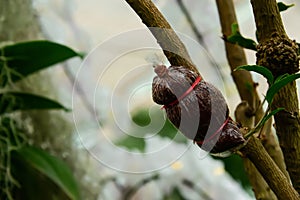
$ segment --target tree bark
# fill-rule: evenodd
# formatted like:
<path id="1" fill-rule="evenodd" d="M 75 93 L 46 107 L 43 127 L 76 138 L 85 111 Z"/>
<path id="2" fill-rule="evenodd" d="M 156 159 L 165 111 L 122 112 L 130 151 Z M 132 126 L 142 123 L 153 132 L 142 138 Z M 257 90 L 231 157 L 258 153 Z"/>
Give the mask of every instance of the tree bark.
<path id="1" fill-rule="evenodd" d="M 256 167 L 272 189 L 279 199 L 295 199 L 299 200 L 298 194 L 291 185 L 288 180 L 267 153 L 260 142 L 256 143 L 256 138 L 249 141 L 242 150 L 242 153 L 247 156 Z M 152 27 L 156 25 L 160 28 L 170 28 L 170 25 L 166 21 L 162 15 L 152 2 L 151 0 L 126 0 L 126 1 L 148 27 Z M 163 49 L 169 44 L 166 42 L 161 42 L 163 38 L 173 42 L 172 38 L 174 37 L 178 38 L 173 30 L 170 34 L 162 35 L 151 32 L 154 36 Z M 187 67 L 188 69 L 192 69 L 187 62 L 187 60 L 181 60 L 183 66 Z M 170 56 L 165 51 L 165 54 L 169 60 L 169 58 L 173 59 L 174 57 Z M 181 51 L 188 55 L 185 48 L 184 48 L 179 51 Z M 264 156 L 266 160 L 262 161 L 261 160 Z M 256 159 L 256 154 L 260 155 Z M 284 184 L 284 189 L 280 188 Z M 180 48 L 177 43 L 177 48 Z M 179 55 L 175 54 L 175 57 Z M 183 45 L 181 41 L 180 44 Z M 282 184 L 279 182 L 282 181 Z M 189 56 L 186 57 L 189 58 Z M 191 63 L 191 61 L 188 62 Z"/>
<path id="2" fill-rule="evenodd" d="M 252 136 L 249 140 L 246 146 L 240 150 L 243 154 L 245 156 L 254 164 L 257 169 L 263 176 L 266 181 L 270 187 L 276 195 L 278 199 L 283 200 L 299 200 L 300 197 L 296 190 L 292 187 L 289 181 L 281 171 L 269 155 L 264 149 L 260 141 L 256 138 Z"/>
<path id="3" fill-rule="evenodd" d="M 199 74 L 199 73 L 196 67 L 193 63 L 184 45 L 164 17 L 157 8 L 153 4 L 150 0 L 125 0 L 131 7 L 140 17 L 145 25 L 147 26 L 154 36 L 161 47 L 170 63 L 175 66 L 184 66 L 189 69 Z"/>
<path id="4" fill-rule="evenodd" d="M 276 77 L 282 74 L 289 73 L 293 73 L 298 72 L 299 62 L 297 45 L 287 37 L 277 5 L 276 0 L 251 0 L 257 28 L 258 37 L 260 45 L 260 49 L 257 54 L 257 63 L 262 64 L 271 70 Z M 275 95 L 272 105 L 272 109 L 283 107 L 287 111 L 280 112 L 275 117 L 275 126 L 281 148 L 284 155 L 285 162 L 292 182 L 296 190 L 300 193 L 300 136 L 299 109 L 296 84 L 292 82 L 279 91 L 277 95 Z M 267 59 L 266 54 L 271 54 L 271 58 Z M 283 47 L 279 45 L 283 43 Z"/>
<path id="5" fill-rule="evenodd" d="M 245 70 L 234 71 L 238 66 L 247 65 L 246 57 L 243 48 L 238 45 L 225 42 L 225 46 L 227 58 L 230 67 L 232 72 L 232 76 L 242 100 L 247 102 L 249 107 L 248 110 L 248 119 L 246 120 L 247 124 L 242 123 L 243 126 L 250 128 L 260 120 L 264 113 L 262 107 L 260 106 L 261 102 L 257 93 L 256 89 L 255 84 L 252 79 L 251 73 Z M 275 138 L 271 130 L 271 124 L 272 120 L 270 120 L 264 125 L 265 129 L 263 130 L 261 135 L 263 140 L 263 144 L 265 148 L 269 154 L 287 178 L 289 177 L 287 173 L 281 150 L 278 143 Z M 244 165 L 257 199 L 274 199 L 276 198 L 274 194 L 270 189 L 267 184 L 259 173 L 250 161 L 246 158 L 244 158 Z M 231 0 L 224 1 L 222 0 L 216 0 L 223 36 L 226 37 L 232 34 L 231 25 L 234 23 L 238 23 L 235 13 L 233 1 Z M 256 115 L 252 117 L 251 114 L 255 114 Z M 237 119 L 240 124 L 242 122 Z M 237 115 L 241 115 L 241 113 Z M 252 112 L 257 111 L 254 113 Z"/>

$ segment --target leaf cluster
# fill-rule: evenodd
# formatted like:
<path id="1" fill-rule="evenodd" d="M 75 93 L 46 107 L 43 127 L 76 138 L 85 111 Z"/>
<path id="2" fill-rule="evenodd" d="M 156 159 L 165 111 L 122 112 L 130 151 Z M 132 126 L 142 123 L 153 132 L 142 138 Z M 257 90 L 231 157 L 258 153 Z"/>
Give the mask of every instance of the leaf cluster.
<path id="1" fill-rule="evenodd" d="M 75 200 L 80 199 L 79 189 L 70 169 L 63 161 L 43 150 L 29 145 L 23 132 L 22 124 L 14 119 L 12 113 L 28 110 L 36 110 L 61 109 L 66 111 L 70 110 L 56 101 L 40 95 L 11 90 L 16 82 L 20 81 L 34 73 L 52 66 L 58 63 L 74 57 L 82 57 L 82 55 L 63 45 L 48 41 L 28 41 L 0 47 L 0 85 L 1 89 L 0 96 L 0 156 L 1 160 L 0 179 L 0 184 L 5 186 L 1 188 L 0 195 L 1 199 L 15 199 L 19 195 L 27 199 L 52 199 L 63 196 L 67 199 Z"/>

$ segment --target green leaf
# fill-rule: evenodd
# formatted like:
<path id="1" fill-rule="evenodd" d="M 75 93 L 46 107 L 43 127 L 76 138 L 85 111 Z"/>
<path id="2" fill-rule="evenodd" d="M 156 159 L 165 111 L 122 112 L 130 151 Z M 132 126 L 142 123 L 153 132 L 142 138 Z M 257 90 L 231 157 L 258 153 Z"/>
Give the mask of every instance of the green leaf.
<path id="1" fill-rule="evenodd" d="M 186 137 L 182 134 L 179 131 L 167 118 L 163 127 L 158 133 L 159 136 L 163 138 L 169 138 L 169 139 L 178 143 L 187 143 L 188 141 Z"/>
<path id="2" fill-rule="evenodd" d="M 240 46 L 244 48 L 249 49 L 256 51 L 257 49 L 256 47 L 257 45 L 255 41 L 251 39 L 243 37 L 239 31 L 239 28 L 237 23 L 233 23 L 232 26 L 232 34 L 228 36 L 225 38 L 224 39 L 229 42 L 234 44 L 238 44 Z"/>
<path id="3" fill-rule="evenodd" d="M 284 11 L 288 9 L 289 9 L 289 8 L 294 6 L 294 4 L 287 5 L 282 2 L 278 2 L 277 5 L 279 9 L 280 12 Z"/>
<path id="4" fill-rule="evenodd" d="M 144 127 L 142 126 L 146 126 L 150 124 L 151 123 L 151 119 L 149 115 L 149 109 L 139 109 L 139 110 L 135 112 L 132 116 L 132 121 L 136 123 L 138 125 Z"/>
<path id="5" fill-rule="evenodd" d="M 284 108 L 278 108 L 269 113 L 262 119 L 260 123 L 261 125 L 261 126 L 265 124 L 267 120 L 268 120 L 273 116 L 279 112 L 285 110 Z"/>
<path id="6" fill-rule="evenodd" d="M 278 80 L 277 78 L 275 82 L 268 90 L 266 95 L 266 99 L 270 105 L 271 103 L 273 98 L 276 93 L 282 88 L 289 83 L 299 78 L 300 78 L 300 74 L 294 74 L 290 75 L 286 75 L 282 77 Z"/>
<path id="7" fill-rule="evenodd" d="M 275 83 L 280 81 L 281 80 L 286 77 L 290 75 L 287 73 L 286 74 L 280 75 L 275 79 Z"/>
<path id="8" fill-rule="evenodd" d="M 0 93 L 0 115 L 6 113 L 15 112 L 13 111 L 21 110 L 42 109 L 62 109 L 66 111 L 70 111 L 68 109 L 59 103 L 53 100 L 37 95 L 27 93 L 15 92 L 6 92 L 4 93 Z"/>
<path id="9" fill-rule="evenodd" d="M 15 152 L 18 154 L 18 159 L 21 159 L 27 163 L 31 167 L 35 169 L 40 173 L 44 175 L 56 184 L 70 199 L 75 200 L 79 200 L 80 198 L 79 189 L 71 170 L 69 168 L 63 161 L 55 157 L 40 149 L 33 147 L 23 147 Z"/>
<path id="10" fill-rule="evenodd" d="M 2 63 L 0 67 L 3 67 L 4 64 L 8 66 L 14 73 L 11 74 L 11 81 L 17 81 L 25 77 L 42 69 L 44 69 L 50 66 L 66 60 L 70 58 L 78 56 L 81 57 L 83 56 L 79 53 L 78 53 L 66 46 L 56 43 L 48 41 L 40 40 L 42 41 L 36 41 L 22 42 L 0 48 L 0 52 L 2 57 Z"/>
<path id="11" fill-rule="evenodd" d="M 128 135 L 123 138 L 122 138 L 115 143 L 115 144 L 119 146 L 124 147 L 130 150 L 134 150 L 135 149 L 141 152 L 143 152 L 145 151 L 146 143 L 144 139 L 145 138 L 140 138 Z"/>
<path id="12" fill-rule="evenodd" d="M 180 133 L 177 129 L 169 120 L 164 117 L 162 112 L 160 109 L 153 112 L 152 121 L 149 113 L 149 109 L 144 108 L 138 110 L 133 113 L 132 118 L 133 122 L 137 125 L 144 127 L 150 125 L 151 122 L 153 124 L 148 128 L 150 129 L 142 129 L 145 130 L 145 133 L 149 132 L 153 133 L 155 128 L 155 132 L 157 128 L 162 126 L 162 122 L 164 122 L 163 127 L 159 130 L 158 135 L 163 138 L 167 138 L 174 141 L 178 143 L 187 143 L 188 141 L 184 135 Z M 139 132 L 138 135 L 142 135 L 144 133 Z M 134 130 L 132 130 L 132 132 L 137 132 Z"/>
<path id="13" fill-rule="evenodd" d="M 243 69 L 243 70 L 252 71 L 253 71 L 260 74 L 265 77 L 270 85 L 273 84 L 274 80 L 274 77 L 271 71 L 265 67 L 257 65 L 242 65 L 244 66 L 240 66 L 235 69 L 235 71 Z"/>
<path id="14" fill-rule="evenodd" d="M 170 193 L 164 196 L 163 200 L 185 200 L 187 199 L 183 196 L 178 188 L 179 187 L 174 187 Z"/>

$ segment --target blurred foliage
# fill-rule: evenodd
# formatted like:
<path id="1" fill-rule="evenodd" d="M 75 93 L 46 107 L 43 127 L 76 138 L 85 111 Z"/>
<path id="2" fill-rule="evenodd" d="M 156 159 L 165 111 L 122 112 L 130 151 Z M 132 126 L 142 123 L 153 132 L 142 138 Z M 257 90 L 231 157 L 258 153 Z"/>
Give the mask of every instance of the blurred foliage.
<path id="1" fill-rule="evenodd" d="M 56 101 L 47 98 L 42 96 L 14 91 L 8 91 L 14 88 L 14 82 L 18 81 L 29 75 L 70 58 L 81 55 L 77 53 L 68 47 L 48 41 L 28 41 L 0 47 L 0 86 L 6 91 L 0 93 L 0 180 L 1 186 L 0 195 L 0 199 L 10 200 L 17 199 L 28 199 L 32 200 L 39 199 L 61 199 L 80 200 L 79 189 L 71 171 L 63 161 L 51 155 L 47 151 L 30 146 L 27 141 L 26 133 L 25 124 L 18 115 L 13 115 L 15 111 L 20 111 L 36 109 L 62 109 L 66 111 L 68 109 Z"/>
<path id="2" fill-rule="evenodd" d="M 232 155 L 226 158 L 212 157 L 219 160 L 220 160 L 224 163 L 225 169 L 230 175 L 246 189 L 248 189 L 251 187 L 247 176 L 245 172 L 242 159 L 236 155 Z M 167 138 L 176 142 L 183 143 L 187 143 L 187 139 L 177 130 L 169 120 L 165 119 L 165 121 L 163 126 L 158 133 L 159 136 L 163 138 Z M 144 133 L 141 133 L 141 138 L 131 136 L 127 136 L 117 141 L 116 145 L 122 146 L 130 150 L 135 149 L 144 152 L 145 148 L 147 144 L 145 140 L 142 137 Z M 132 114 L 132 121 L 138 125 L 144 127 L 155 121 L 151 119 L 148 109 L 139 109 Z M 179 192 L 177 188 L 174 188 L 174 191 L 169 194 L 174 196 L 166 196 L 165 199 L 175 199 L 180 197 L 180 194 L 175 191 Z M 152 113 L 152 117 L 161 117 L 162 111 L 158 110 Z"/>
<path id="3" fill-rule="evenodd" d="M 140 138 L 128 135 L 115 142 L 116 145 L 127 148 L 129 150 L 135 150 L 135 149 L 141 152 L 143 152 L 145 151 L 146 143 L 144 139 L 145 138 Z"/>
<path id="4" fill-rule="evenodd" d="M 36 109 L 34 110 L 47 109 L 62 109 L 66 111 L 68 111 L 68 109 L 66 108 L 58 102 L 54 100 L 52 100 L 42 96 L 27 93 L 15 92 L 3 92 L 5 93 L 0 93 L 0 115 L 9 113 L 20 110 L 29 110 Z"/>
<path id="5" fill-rule="evenodd" d="M 12 166 L 14 166 L 14 172 L 16 176 L 20 181 L 22 187 L 20 187 L 19 192 L 22 193 L 22 197 L 28 199 L 39 199 L 33 190 L 37 190 L 36 186 L 40 188 L 39 192 L 43 191 L 48 193 L 52 193 L 51 195 L 43 196 L 42 200 L 43 199 L 47 199 L 51 200 L 53 195 L 56 196 L 58 192 L 63 193 L 68 199 L 75 200 L 79 200 L 80 198 L 78 187 L 74 178 L 71 171 L 64 162 L 41 149 L 29 146 L 23 146 L 17 150 L 12 152 Z M 40 180 L 46 185 L 40 184 L 36 185 Z M 45 185 L 52 186 L 53 187 L 45 187 Z M 50 188 L 55 188 L 55 190 L 48 189 Z M 25 168 L 28 171 L 24 172 Z M 41 195 L 46 194 L 42 192 Z M 23 179 L 19 179 L 20 176 Z M 30 189 L 33 192 L 29 192 Z M 55 193 L 52 191 L 56 191 Z"/>
<path id="6" fill-rule="evenodd" d="M 21 147 L 26 141 L 26 137 L 17 121 L 9 117 L 0 117 L 0 186 L 1 184 L 0 193 L 0 199 L 14 199 L 13 193 L 14 195 L 13 189 L 16 186 L 20 187 L 19 180 L 11 173 L 13 173 L 11 160 L 12 152 L 17 149 Z"/>
<path id="7" fill-rule="evenodd" d="M 144 127 L 145 126 L 149 125 L 151 123 L 151 119 L 149 114 L 149 110 L 147 109 L 139 109 L 139 110 L 133 113 L 132 116 L 132 121 L 137 124 L 136 125 Z"/>
<path id="8" fill-rule="evenodd" d="M 174 187 L 170 193 L 165 195 L 163 198 L 163 200 L 188 200 L 181 194 L 180 190 L 176 187 Z"/>
<path id="9" fill-rule="evenodd" d="M 212 156 L 214 159 L 222 161 L 224 163 L 224 167 L 225 169 L 232 177 L 233 178 L 242 185 L 244 189 L 248 190 L 251 186 L 248 178 L 244 168 L 243 162 L 241 157 L 235 154 L 233 154 L 230 156 L 225 158 L 217 157 Z"/>
<path id="10" fill-rule="evenodd" d="M 164 117 L 161 110 L 155 110 L 150 118 L 149 109 L 142 108 L 144 109 L 139 109 L 132 114 L 132 121 L 138 126 L 143 127 L 142 132 L 135 133 L 138 131 L 133 128 L 132 131 L 133 135 L 139 135 L 137 136 L 127 135 L 120 139 L 115 142 L 116 145 L 124 147 L 130 150 L 134 150 L 135 149 L 144 152 L 148 141 L 143 138 L 149 133 L 156 134 L 163 138 L 167 138 L 177 143 L 187 143 L 187 139 L 181 134 L 169 120 Z M 162 119 L 164 121 L 163 125 L 157 134 L 155 132 L 159 126 L 160 127 L 162 123 Z"/>
<path id="11" fill-rule="evenodd" d="M 167 118 L 163 116 L 163 111 L 159 110 L 158 109 L 153 112 L 152 119 L 151 118 L 149 114 L 149 109 L 140 109 L 138 110 L 132 114 L 132 119 L 137 125 L 142 126 L 146 126 L 150 124 L 151 123 L 153 123 L 151 127 L 155 127 L 156 128 L 160 126 L 162 120 L 163 121 L 164 121 L 163 127 L 159 130 L 158 135 L 159 136 L 163 138 L 168 138 L 178 143 L 187 143 L 187 140 L 177 129 Z"/>

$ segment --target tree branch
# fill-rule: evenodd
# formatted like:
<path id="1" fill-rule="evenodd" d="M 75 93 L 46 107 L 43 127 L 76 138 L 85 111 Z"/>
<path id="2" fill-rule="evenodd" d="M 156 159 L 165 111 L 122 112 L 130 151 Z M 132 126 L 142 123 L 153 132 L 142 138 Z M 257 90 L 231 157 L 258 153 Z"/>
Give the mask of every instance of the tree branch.
<path id="1" fill-rule="evenodd" d="M 293 188 L 288 179 L 278 167 L 271 157 L 265 150 L 260 141 L 260 140 L 253 136 L 249 140 L 247 145 L 240 149 L 240 151 L 245 158 L 244 159 L 251 161 L 267 183 L 276 195 L 279 200 L 284 199 L 291 199 L 295 200 L 300 199 L 300 197 L 296 190 Z M 251 107 L 244 101 L 237 107 L 236 112 L 239 115 L 236 115 L 237 120 L 243 124 L 247 125 L 249 121 L 247 114 L 247 110 Z M 266 191 L 260 191 L 260 193 L 255 193 L 257 199 L 276 199 Z M 248 132 L 248 129 L 240 129 L 244 134 Z M 270 189 L 267 186 L 265 189 L 266 190 Z M 265 185 L 259 185 L 263 187 Z M 264 189 L 260 188 L 258 189 Z"/>
<path id="2" fill-rule="evenodd" d="M 283 24 L 281 19 L 279 10 L 277 5 L 276 0 L 251 0 L 251 2 L 253 9 L 253 13 L 254 13 L 257 30 L 257 36 L 259 41 L 262 42 L 271 38 L 271 35 L 275 32 L 276 32 L 280 35 L 286 35 Z"/>
<path id="3" fill-rule="evenodd" d="M 237 45 L 225 42 L 226 53 L 229 64 L 232 72 L 232 76 L 239 92 L 241 99 L 247 102 L 250 108 L 248 113 L 255 111 L 255 124 L 260 120 L 264 113 L 263 109 L 260 105 L 261 102 L 257 93 L 256 89 L 255 84 L 252 79 L 250 72 L 244 70 L 238 71 L 234 71 L 236 67 L 247 64 L 246 57 L 243 48 Z M 272 120 L 269 120 L 265 125 L 261 135 L 263 140 L 263 144 L 267 151 L 288 179 L 288 174 L 286 171 L 282 153 L 278 143 L 275 138 L 273 133 L 271 131 L 271 124 Z M 224 0 L 216 0 L 223 35 L 228 36 L 232 34 L 231 29 L 231 25 L 238 22 L 235 14 L 234 5 L 232 0 L 222 1 Z M 249 178 L 257 199 L 274 199 L 274 194 L 270 191 L 266 189 L 267 187 L 266 183 L 262 179 L 248 159 L 244 159 L 244 164 Z M 247 124 L 241 123 L 247 127 L 252 128 L 253 124 Z M 252 116 L 248 116 L 249 120 Z M 241 121 L 237 119 L 238 122 L 242 122 Z"/>
<path id="4" fill-rule="evenodd" d="M 263 200 L 267 200 L 271 199 L 273 200 L 277 199 L 275 195 L 267 183 L 248 157 L 242 157 L 243 159 L 244 166 L 256 198 L 257 199 Z M 235 114 L 236 121 L 242 125 L 242 127 L 246 127 L 250 130 L 253 126 L 254 116 L 249 116 L 248 113 L 252 111 L 252 109 L 248 103 L 249 102 L 243 101 L 236 107 Z"/>
<path id="5" fill-rule="evenodd" d="M 281 199 L 298 199 L 298 194 L 290 184 L 284 175 L 273 161 L 265 150 L 259 141 L 258 145 L 255 138 L 250 140 L 248 144 L 243 148 L 241 152 L 248 157 L 254 164 L 263 176 L 269 185 L 275 193 Z M 169 46 L 176 47 L 176 51 L 183 53 L 179 56 L 176 54 L 169 54 L 169 51 L 164 50 L 164 52 L 171 64 L 176 63 L 180 61 L 179 65 L 188 64 L 184 66 L 193 70 L 196 69 L 189 57 L 187 52 L 184 46 L 174 31 L 154 31 L 150 28 L 149 28 L 152 33 L 162 48 L 163 49 L 170 49 Z M 155 27 L 171 29 L 170 25 L 166 21 L 160 12 L 150 0 L 125 0 L 134 10 L 148 27 Z M 266 161 L 261 161 L 262 157 L 266 157 Z M 256 153 L 259 152 L 259 156 L 256 159 Z M 182 59 L 182 55 L 186 56 Z M 284 185 L 284 189 L 280 186 Z"/>
<path id="6" fill-rule="evenodd" d="M 270 187 L 276 195 L 278 199 L 283 200 L 299 200 L 300 198 L 299 194 L 297 192 L 292 186 L 288 180 L 265 150 L 260 141 L 256 138 L 252 136 L 249 140 L 246 146 L 240 150 L 243 154 L 245 156 L 254 164 L 257 169 L 263 176 L 266 181 Z"/>
<path id="7" fill-rule="evenodd" d="M 232 44 L 228 42 L 225 42 L 226 54 L 232 73 L 232 76 L 235 83 L 239 92 L 241 99 L 247 101 L 254 111 L 259 106 L 260 102 L 256 91 L 254 85 L 250 72 L 244 70 L 234 71 L 236 67 L 247 64 L 246 57 L 243 48 L 235 44 Z M 232 23 L 237 23 L 237 21 L 232 0 L 225 0 L 227 1 L 220 0 L 216 0 L 223 35 L 227 36 L 231 35 L 231 27 Z"/>
<path id="8" fill-rule="evenodd" d="M 139 16 L 152 33 L 163 50 L 167 58 L 172 65 L 177 66 L 183 66 L 199 74 L 199 73 L 196 67 L 193 63 L 184 45 L 170 25 L 163 16 L 157 8 L 152 2 L 151 0 L 125 0 L 131 7 Z"/>
<path id="9" fill-rule="evenodd" d="M 209 49 L 204 40 L 204 38 L 200 31 L 198 29 L 193 19 L 186 6 L 184 5 L 183 0 L 177 0 L 178 5 L 186 19 L 188 23 L 196 37 L 198 42 L 202 45 L 208 55 L 209 63 L 216 69 L 220 71 L 221 71 L 221 67 L 219 65 L 214 59 L 209 50 Z M 223 79 L 223 75 L 224 74 L 220 73 L 221 78 Z"/>
<path id="10" fill-rule="evenodd" d="M 289 73 L 289 74 L 298 72 L 299 68 L 298 47 L 295 42 L 290 40 L 286 35 L 279 11 L 278 9 L 276 0 L 251 0 L 257 28 L 259 41 L 260 43 L 258 47 L 257 59 L 257 63 L 266 67 L 271 70 L 274 75 L 278 76 L 282 74 Z M 286 165 L 292 182 L 297 191 L 300 193 L 300 136 L 299 109 L 296 84 L 292 82 L 279 91 L 275 96 L 271 107 L 274 109 L 281 107 L 285 108 L 286 112 L 281 112 L 275 115 L 275 119 L 276 129 L 280 145 L 283 152 Z"/>

